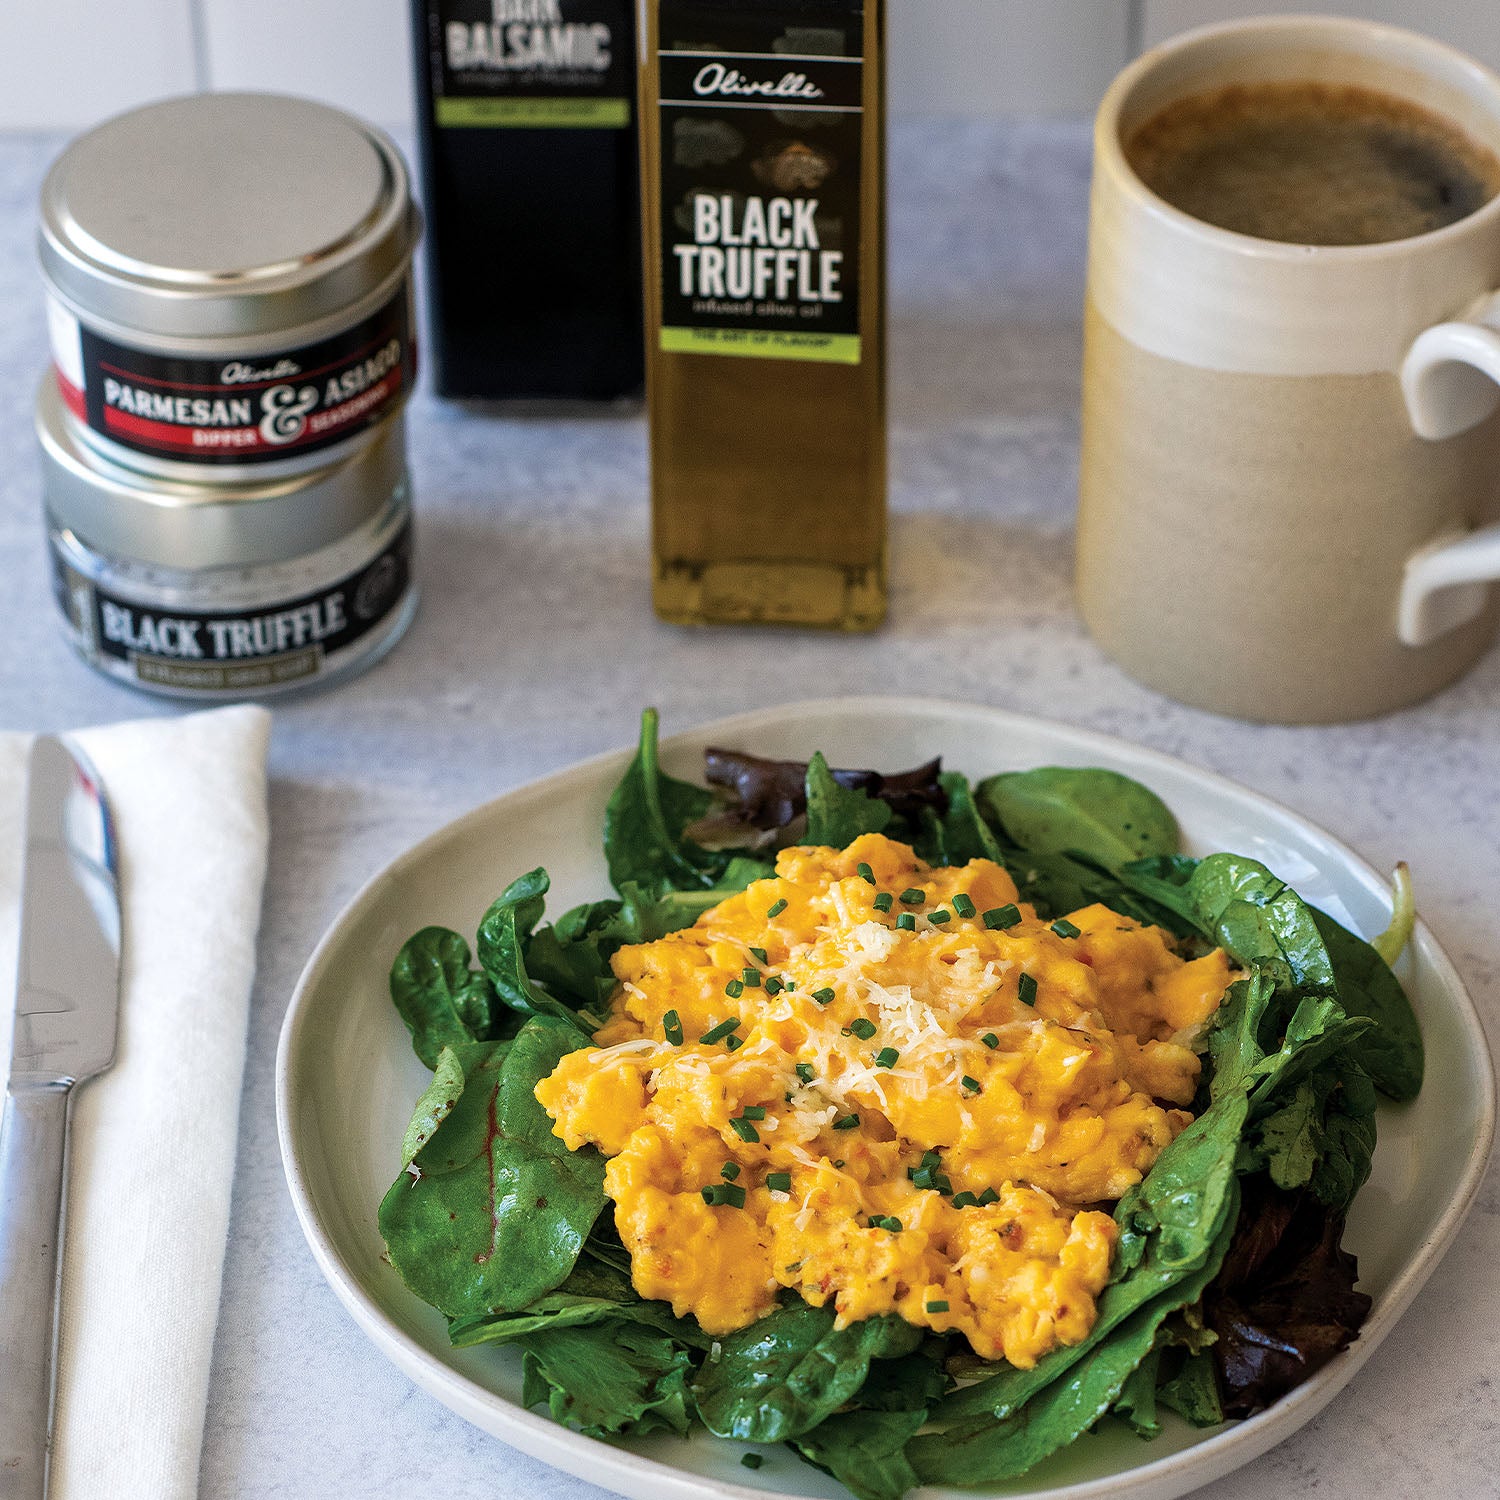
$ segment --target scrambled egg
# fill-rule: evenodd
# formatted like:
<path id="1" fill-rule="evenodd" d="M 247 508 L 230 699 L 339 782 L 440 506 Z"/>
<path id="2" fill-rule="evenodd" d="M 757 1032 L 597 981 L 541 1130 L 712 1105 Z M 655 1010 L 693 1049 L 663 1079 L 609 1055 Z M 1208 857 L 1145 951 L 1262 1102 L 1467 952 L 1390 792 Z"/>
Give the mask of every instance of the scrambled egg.
<path id="1" fill-rule="evenodd" d="M 1109 1270 L 1117 1226 L 1097 1205 L 1121 1197 L 1188 1121 L 1200 1063 L 1189 1042 L 1219 1004 L 1232 973 L 1223 952 L 1184 962 L 1167 935 L 1095 904 L 1051 925 L 1020 904 L 1011 877 L 993 861 L 930 869 L 901 842 L 866 834 L 845 850 L 796 847 L 780 853 L 776 873 L 707 911 L 694 926 L 616 954 L 612 1014 L 592 1046 L 567 1055 L 535 1091 L 570 1150 L 590 1142 L 609 1157 L 605 1183 L 639 1291 L 722 1335 L 771 1312 L 784 1286 L 819 1306 L 833 1298 L 841 1325 L 887 1312 L 938 1331 L 961 1331 L 980 1356 L 1024 1366 L 1087 1335 Z"/>

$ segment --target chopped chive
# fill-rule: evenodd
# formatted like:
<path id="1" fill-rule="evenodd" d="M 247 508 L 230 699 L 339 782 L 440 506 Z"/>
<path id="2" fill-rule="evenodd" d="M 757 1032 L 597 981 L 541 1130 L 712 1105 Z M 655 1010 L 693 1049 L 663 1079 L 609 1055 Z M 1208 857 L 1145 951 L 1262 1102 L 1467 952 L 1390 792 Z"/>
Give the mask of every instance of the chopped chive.
<path id="1" fill-rule="evenodd" d="M 725 1044 L 728 1050 L 732 1052 L 739 1050 L 744 1044 L 743 1039 L 736 1035 L 732 1035 L 726 1038 Z"/>
<path id="2" fill-rule="evenodd" d="M 753 1470 L 757 1470 L 763 1466 L 764 1456 L 755 1452 L 745 1452 L 740 1461 L 743 1467 Z"/>
<path id="3" fill-rule="evenodd" d="M 739 1177 L 741 1170 L 740 1166 L 736 1163 L 731 1161 L 724 1164 L 720 1170 L 720 1174 L 725 1180 L 732 1181 Z"/>
<path id="4" fill-rule="evenodd" d="M 926 1166 L 935 1166 L 939 1164 L 941 1159 L 940 1154 L 937 1150 L 928 1149 L 924 1151 L 921 1161 L 921 1165 Z"/>
<path id="5" fill-rule="evenodd" d="M 964 892 L 953 895 L 952 904 L 958 915 L 962 918 L 971 918 L 977 913 L 974 903 L 969 895 Z"/>
<path id="6" fill-rule="evenodd" d="M 876 1055 L 875 1062 L 876 1066 L 889 1069 L 894 1067 L 899 1057 L 897 1049 L 890 1047 L 885 1047 Z"/>
<path id="7" fill-rule="evenodd" d="M 782 980 L 776 976 L 766 978 L 764 986 L 765 992 L 768 996 L 774 996 L 780 993 L 785 986 Z"/>
<path id="8" fill-rule="evenodd" d="M 744 983 L 738 979 L 731 979 L 725 986 L 725 994 L 731 998 L 738 998 L 742 996 L 744 992 Z"/>
<path id="9" fill-rule="evenodd" d="M 941 909 L 928 914 L 928 918 L 929 922 L 935 925 L 939 925 L 944 924 L 951 920 L 951 912 Z"/>
<path id="10" fill-rule="evenodd" d="M 960 1209 L 976 1205 L 978 1201 L 977 1197 L 970 1191 L 961 1191 L 953 1196 L 951 1201 L 954 1208 Z"/>
<path id="11" fill-rule="evenodd" d="M 856 1112 L 835 1119 L 832 1123 L 832 1129 L 837 1130 L 851 1130 L 857 1128 L 860 1122 L 859 1116 Z"/>
<path id="12" fill-rule="evenodd" d="M 964 1075 L 961 1080 L 961 1085 L 965 1090 L 973 1093 L 977 1093 L 981 1092 L 981 1086 L 979 1082 L 968 1075 Z"/>
<path id="13" fill-rule="evenodd" d="M 919 888 L 911 887 L 901 892 L 899 898 L 902 903 L 908 905 L 919 905 L 926 901 L 926 892 Z"/>
<path id="14" fill-rule="evenodd" d="M 868 1040 L 876 1034 L 876 1025 L 868 1019 L 861 1017 L 850 1023 L 849 1030 L 851 1034 L 862 1040 Z"/>
<path id="15" fill-rule="evenodd" d="M 789 1264 L 785 1268 L 786 1274 L 794 1274 L 801 1270 L 804 1262 L 800 1260 Z"/>
<path id="16" fill-rule="evenodd" d="M 708 1185 L 701 1189 L 701 1195 L 705 1203 L 711 1206 L 728 1206 L 739 1209 L 744 1208 L 746 1200 L 746 1190 L 742 1187 L 728 1183 Z"/>
<path id="17" fill-rule="evenodd" d="M 842 1170 L 846 1164 L 844 1160 L 838 1159 L 833 1162 L 832 1164 L 835 1170 Z"/>
<path id="18" fill-rule="evenodd" d="M 950 1305 L 948 1301 L 944 1300 L 933 1300 L 926 1303 L 925 1308 L 926 1312 L 930 1314 L 947 1313 L 950 1309 Z"/>
<path id="19" fill-rule="evenodd" d="M 876 910 L 887 914 L 892 908 L 894 897 L 890 892 L 880 892 L 875 896 L 873 904 Z"/>
<path id="20" fill-rule="evenodd" d="M 867 1219 L 868 1227 L 882 1229 L 895 1233 L 901 1232 L 903 1228 L 902 1222 L 896 1217 L 885 1215 L 872 1215 Z"/>
<path id="21" fill-rule="evenodd" d="M 1051 923 L 1051 930 L 1058 936 L 1062 938 L 1078 938 L 1081 934 L 1080 929 L 1075 925 L 1063 917 Z"/>
<path id="22" fill-rule="evenodd" d="M 766 951 L 762 948 L 751 946 L 748 950 L 752 956 L 759 964 L 764 965 L 768 963 L 768 956 Z"/>
<path id="23" fill-rule="evenodd" d="M 992 1032 L 986 1032 L 981 1038 L 982 1043 L 988 1048 L 992 1050 L 997 1049 L 999 1045 L 999 1039 L 997 1034 Z"/>
<path id="24" fill-rule="evenodd" d="M 1022 919 L 1018 906 L 1012 902 L 1000 907 L 984 911 L 982 919 L 985 927 L 992 930 L 1001 930 L 1008 929 L 1018 924 Z"/>
<path id="25" fill-rule="evenodd" d="M 741 1111 L 741 1116 L 746 1119 L 754 1121 L 763 1121 L 766 1116 L 765 1106 L 744 1106 Z"/>
<path id="26" fill-rule="evenodd" d="M 919 1189 L 936 1191 L 946 1194 L 952 1191 L 951 1180 L 935 1166 L 924 1165 L 908 1172 L 914 1184 Z"/>
<path id="27" fill-rule="evenodd" d="M 786 898 L 780 898 L 768 908 L 766 915 L 768 919 L 773 919 L 781 914 L 788 907 L 788 902 Z"/>
<path id="28" fill-rule="evenodd" d="M 857 875 L 871 885 L 876 885 L 876 880 L 872 868 L 867 862 L 860 862 L 856 868 Z"/>
<path id="29" fill-rule="evenodd" d="M 766 1178 L 766 1186 L 770 1191 L 791 1192 L 791 1178 L 789 1172 L 777 1172 L 768 1174 Z"/>
<path id="30" fill-rule="evenodd" d="M 725 1038 L 737 1030 L 741 1023 L 739 1017 L 732 1017 L 714 1026 L 700 1037 L 700 1044 L 713 1044 Z"/>
<path id="31" fill-rule="evenodd" d="M 977 1202 L 980 1206 L 988 1206 L 998 1201 L 1000 1195 L 995 1191 L 993 1187 L 986 1187 L 978 1197 Z"/>
<path id="32" fill-rule="evenodd" d="M 728 1121 L 731 1127 L 741 1140 L 747 1143 L 757 1143 L 760 1139 L 759 1134 L 752 1122 L 740 1117 L 733 1117 Z"/>
<path id="33" fill-rule="evenodd" d="M 805 1083 L 811 1083 L 814 1077 L 814 1073 L 812 1065 L 807 1063 L 797 1063 L 795 1066 L 795 1071 L 799 1079 Z"/>
<path id="34" fill-rule="evenodd" d="M 915 931 L 916 921 L 914 914 L 907 912 L 902 912 L 897 919 L 897 929 L 905 931 Z"/>
<path id="35" fill-rule="evenodd" d="M 674 1046 L 680 1046 L 684 1039 L 680 1015 L 674 1008 L 664 1013 L 662 1023 L 666 1040 Z"/>
<path id="36" fill-rule="evenodd" d="M 1036 979 L 1031 975 L 1023 972 L 1018 979 L 1018 998 L 1021 1004 L 1034 1008 L 1037 999 L 1038 987 Z"/>
<path id="37" fill-rule="evenodd" d="M 830 1003 L 836 998 L 834 989 L 825 987 L 811 992 L 811 998 L 822 1006 Z"/>
<path id="38" fill-rule="evenodd" d="M 742 981 L 745 986 L 754 988 L 760 987 L 762 980 L 761 972 L 754 968 L 745 968 L 742 972 Z"/>

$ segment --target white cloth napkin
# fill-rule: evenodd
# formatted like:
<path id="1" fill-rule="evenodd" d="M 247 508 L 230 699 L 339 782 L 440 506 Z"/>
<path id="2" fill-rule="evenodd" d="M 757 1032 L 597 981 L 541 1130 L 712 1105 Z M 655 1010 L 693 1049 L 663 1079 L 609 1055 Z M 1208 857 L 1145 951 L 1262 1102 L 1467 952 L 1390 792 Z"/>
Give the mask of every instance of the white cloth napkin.
<path id="1" fill-rule="evenodd" d="M 80 1089 L 74 1111 L 63 1278 L 52 1494 L 55 1500 L 191 1500 L 195 1495 L 229 1214 L 248 1011 L 267 847 L 266 766 L 270 716 L 260 707 L 235 707 L 180 717 L 121 724 L 81 732 L 75 737 L 99 769 L 115 815 L 122 864 L 123 970 L 117 1059 L 113 1069 Z M 9 1067 L 19 894 L 22 797 L 29 735 L 0 734 L 0 1078 Z"/>

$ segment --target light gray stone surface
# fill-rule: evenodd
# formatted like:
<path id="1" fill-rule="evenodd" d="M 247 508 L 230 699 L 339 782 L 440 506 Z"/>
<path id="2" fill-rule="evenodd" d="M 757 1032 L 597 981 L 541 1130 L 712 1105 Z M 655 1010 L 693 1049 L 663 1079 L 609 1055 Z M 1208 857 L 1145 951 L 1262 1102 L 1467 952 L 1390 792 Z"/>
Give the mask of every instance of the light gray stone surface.
<path id="1" fill-rule="evenodd" d="M 1127 680 L 1089 641 L 1070 609 L 1070 568 L 1088 141 L 1082 124 L 902 127 L 891 143 L 893 593 L 889 626 L 868 639 L 664 627 L 650 615 L 643 428 L 635 416 L 525 422 L 474 415 L 418 396 L 411 409 L 424 607 L 404 645 L 364 679 L 278 709 L 272 751 L 273 850 L 251 1031 L 233 1219 L 202 1469 L 202 1494 L 215 1500 L 405 1500 L 412 1496 L 598 1496 L 601 1492 L 516 1454 L 453 1417 L 382 1361 L 337 1304 L 306 1251 L 283 1184 L 274 1132 L 272 1078 L 277 1030 L 299 969 L 333 914 L 376 868 L 455 814 L 521 782 L 632 738 L 639 706 L 658 703 L 668 731 L 752 706 L 840 692 L 924 693 L 1014 708 L 1122 735 L 1225 773 L 1310 815 L 1383 867 L 1410 860 L 1424 911 L 1500 1034 L 1500 652 L 1431 703 L 1372 724 L 1313 729 L 1251 727 L 1179 707 Z M 1492 1171 L 1471 1220 L 1397 1331 L 1326 1414 L 1268 1456 L 1203 1493 L 1221 1500 L 1310 1493 L 1367 1500 L 1500 1494 L 1500 1182 Z M 36 184 L 58 140 L 0 137 L 0 453 L 0 727 L 54 729 L 174 709 L 96 678 L 69 655 L 51 619 L 28 405 L 44 363 L 43 314 L 30 252 Z"/>

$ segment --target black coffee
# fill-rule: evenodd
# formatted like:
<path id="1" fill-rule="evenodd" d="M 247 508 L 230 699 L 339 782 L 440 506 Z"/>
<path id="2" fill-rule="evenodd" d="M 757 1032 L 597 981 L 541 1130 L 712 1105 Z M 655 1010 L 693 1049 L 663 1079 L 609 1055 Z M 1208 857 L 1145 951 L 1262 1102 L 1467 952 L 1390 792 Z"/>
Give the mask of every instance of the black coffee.
<path id="1" fill-rule="evenodd" d="M 1174 102 L 1151 117 L 1124 142 L 1127 160 L 1149 188 L 1176 208 L 1210 224 L 1267 240 L 1316 245 L 1374 244 L 1419 235 L 1463 219 L 1500 193 L 1500 159 L 1448 120 L 1413 103 L 1367 88 L 1306 82 L 1266 83 L 1230 86 Z"/>

